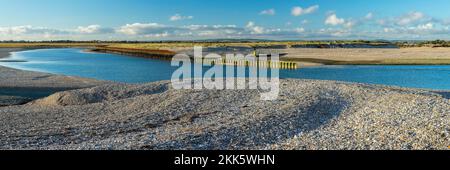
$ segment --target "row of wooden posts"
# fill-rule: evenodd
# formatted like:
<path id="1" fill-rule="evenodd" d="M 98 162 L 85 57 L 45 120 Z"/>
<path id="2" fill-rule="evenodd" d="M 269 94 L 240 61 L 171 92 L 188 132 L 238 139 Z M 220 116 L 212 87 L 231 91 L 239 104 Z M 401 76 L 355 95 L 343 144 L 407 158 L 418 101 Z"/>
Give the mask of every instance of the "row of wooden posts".
<path id="1" fill-rule="evenodd" d="M 236 66 L 257 67 L 269 68 L 288 69 L 298 69 L 298 67 L 297 63 L 293 62 L 285 61 L 281 61 L 261 60 L 255 60 L 233 59 L 203 59 L 203 63 L 213 65 L 229 65 Z"/>

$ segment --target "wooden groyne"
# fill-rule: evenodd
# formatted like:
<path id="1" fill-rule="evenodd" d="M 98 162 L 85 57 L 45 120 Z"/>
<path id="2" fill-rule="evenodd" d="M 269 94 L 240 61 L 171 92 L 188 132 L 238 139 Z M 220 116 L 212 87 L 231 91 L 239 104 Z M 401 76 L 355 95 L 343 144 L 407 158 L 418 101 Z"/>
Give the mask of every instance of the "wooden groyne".
<path id="1" fill-rule="evenodd" d="M 133 56 L 147 58 L 151 58 L 168 60 L 172 59 L 172 57 L 177 54 L 176 53 L 171 51 L 165 50 L 156 50 L 138 49 L 126 48 L 106 47 L 97 47 L 91 50 L 92 51 L 96 52 L 111 53 L 124 55 Z"/>
<path id="2" fill-rule="evenodd" d="M 298 65 L 296 62 L 284 61 L 259 60 L 258 58 L 255 58 L 255 60 L 235 59 L 227 59 L 222 58 L 218 59 L 203 59 L 202 61 L 204 64 L 217 65 L 242 66 L 249 67 L 258 67 L 269 68 L 288 69 L 298 69 Z M 195 61 L 199 62 L 198 60 Z"/>
<path id="3" fill-rule="evenodd" d="M 258 67 L 268 68 L 291 69 L 298 69 L 297 63 L 292 61 L 282 61 L 260 60 L 257 56 L 252 60 L 247 60 L 238 58 L 232 59 L 227 59 L 223 58 L 217 59 L 209 59 L 205 58 L 201 61 L 204 63 L 214 65 L 230 65 L 235 66 Z M 151 50 L 137 49 L 127 48 L 105 47 L 97 47 L 90 50 L 96 52 L 110 53 L 124 55 L 140 57 L 146 58 L 150 58 L 166 60 L 171 60 L 176 53 L 171 51 L 165 50 Z M 191 56 L 191 59 L 195 58 Z M 199 62 L 196 59 L 195 62 Z"/>

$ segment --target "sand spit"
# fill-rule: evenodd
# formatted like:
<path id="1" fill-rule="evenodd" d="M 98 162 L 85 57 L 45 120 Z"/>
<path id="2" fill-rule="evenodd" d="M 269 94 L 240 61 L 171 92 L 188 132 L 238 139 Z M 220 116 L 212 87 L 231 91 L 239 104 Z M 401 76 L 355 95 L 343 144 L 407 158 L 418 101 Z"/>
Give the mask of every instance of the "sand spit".
<path id="1" fill-rule="evenodd" d="M 0 66 L 0 107 L 4 106 L 22 104 L 26 103 L 32 100 L 50 95 L 56 92 L 68 90 L 92 87 L 107 83 L 108 82 L 89 79 L 68 76 L 64 76 L 51 74 L 27 71 L 19 70 Z"/>
<path id="2" fill-rule="evenodd" d="M 7 57 L 9 56 L 11 52 L 19 51 L 23 49 L 20 48 L 0 48 L 0 59 L 3 58 Z"/>
<path id="3" fill-rule="evenodd" d="M 289 53 L 283 60 L 310 63 L 332 65 L 367 65 L 446 65 L 450 64 L 450 48 L 437 48 L 421 47 L 419 48 L 361 48 L 349 49 L 345 48 L 327 49 L 303 48 L 292 48 L 280 50 L 279 53 Z"/>
<path id="4" fill-rule="evenodd" d="M 112 84 L 83 89 L 61 92 L 27 104 L 18 106 L 0 107 L 0 149 L 7 149 L 446 149 L 450 143 L 450 101 L 447 95 L 421 90 L 328 81 L 304 80 L 289 80 L 281 80 L 281 91 L 279 99 L 275 101 L 261 101 L 259 90 L 174 90 L 167 81 L 138 85 Z"/>

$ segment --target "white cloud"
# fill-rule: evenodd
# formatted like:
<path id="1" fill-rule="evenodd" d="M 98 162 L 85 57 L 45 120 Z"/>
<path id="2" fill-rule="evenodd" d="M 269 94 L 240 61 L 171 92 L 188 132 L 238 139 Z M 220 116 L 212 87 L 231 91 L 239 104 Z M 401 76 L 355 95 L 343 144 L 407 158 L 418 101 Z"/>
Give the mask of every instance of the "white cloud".
<path id="1" fill-rule="evenodd" d="M 178 28 L 168 26 L 156 23 L 135 23 L 131 24 L 127 24 L 123 26 L 122 26 L 116 31 L 119 33 L 125 34 L 128 35 L 148 35 L 161 34 L 170 31 L 174 31 L 178 29 Z"/>
<path id="2" fill-rule="evenodd" d="M 91 25 L 87 26 L 84 26 L 86 27 L 80 26 L 75 30 L 78 32 L 84 34 L 96 34 L 113 33 L 114 31 L 114 30 L 110 28 L 103 28 L 99 25 Z"/>
<path id="3" fill-rule="evenodd" d="M 411 12 L 398 18 L 397 19 L 396 24 L 402 26 L 411 24 L 416 22 L 422 19 L 424 19 L 425 15 L 423 13 L 419 12 Z"/>
<path id="4" fill-rule="evenodd" d="M 396 17 L 386 18 L 378 20 L 378 24 L 383 27 L 381 32 L 393 37 L 397 37 L 404 38 L 413 39 L 420 36 L 421 37 L 425 36 L 428 37 L 434 37 L 438 38 L 442 37 L 442 34 L 446 34 L 449 32 L 439 26 L 444 25 L 442 20 L 432 18 L 421 12 L 412 12 Z M 384 35 L 379 34 L 383 37 Z"/>
<path id="5" fill-rule="evenodd" d="M 277 12 L 273 9 L 266 9 L 268 10 L 264 10 L 260 12 L 260 15 L 275 15 L 276 13 Z"/>
<path id="6" fill-rule="evenodd" d="M 382 30 L 386 33 L 393 32 L 395 30 L 392 28 L 385 28 Z"/>
<path id="7" fill-rule="evenodd" d="M 356 21 L 350 20 L 344 23 L 344 27 L 348 28 L 352 28 L 356 25 Z"/>
<path id="8" fill-rule="evenodd" d="M 144 35 L 144 37 L 149 38 L 159 38 L 168 37 L 169 35 L 169 33 L 168 32 L 164 32 L 162 33 L 150 34 Z"/>
<path id="9" fill-rule="evenodd" d="M 192 16 L 183 16 L 179 14 L 176 14 L 172 16 L 168 19 L 171 21 L 188 20 L 195 18 Z"/>
<path id="10" fill-rule="evenodd" d="M 317 35 L 315 36 L 324 37 L 329 37 L 334 38 L 338 37 L 342 38 L 343 37 L 350 36 L 351 34 L 351 32 L 349 30 L 345 29 L 340 29 L 329 28 L 325 29 L 321 29 L 315 33 L 313 33 Z"/>
<path id="11" fill-rule="evenodd" d="M 444 19 L 440 21 L 441 24 L 445 26 L 449 26 L 450 24 L 450 18 L 446 18 L 448 19 Z"/>
<path id="12" fill-rule="evenodd" d="M 367 15 L 363 18 L 367 19 L 365 20 L 369 20 L 373 19 L 374 16 L 372 12 L 368 12 L 370 13 L 366 14 Z"/>
<path id="13" fill-rule="evenodd" d="M 13 35 L 35 34 L 64 34 L 68 33 L 68 31 L 56 29 L 54 29 L 43 27 L 36 27 L 28 25 L 24 26 L 20 26 L 4 27 L 0 27 L 0 34 Z"/>
<path id="14" fill-rule="evenodd" d="M 420 24 L 425 24 L 429 22 L 438 22 L 442 24 L 442 20 L 435 19 L 431 17 L 429 17 L 425 14 L 421 12 L 410 12 L 403 15 L 395 17 L 388 17 L 379 19 L 376 23 L 384 27 L 409 27 L 414 26 Z"/>
<path id="15" fill-rule="evenodd" d="M 256 34 L 262 33 L 265 30 L 261 27 L 254 26 L 246 28 L 238 27 L 235 25 L 193 25 L 179 26 L 177 27 L 173 26 L 169 26 L 156 23 L 135 23 L 133 24 L 128 24 L 121 27 L 116 32 L 123 34 L 131 36 L 143 36 L 149 38 L 179 37 L 187 36 L 194 37 L 207 37 L 205 36 L 213 37 L 217 37 L 233 35 L 238 35 L 244 33 L 247 29 L 250 35 L 250 29 Z"/>
<path id="16" fill-rule="evenodd" d="M 420 24 L 416 26 L 404 27 L 387 27 L 383 28 L 383 33 L 385 34 L 379 34 L 379 36 L 387 36 L 390 38 L 396 37 L 398 40 L 399 38 L 397 37 L 403 38 L 413 39 L 416 38 L 429 38 L 433 37 L 433 39 L 441 39 L 449 36 L 445 36 L 450 33 L 448 29 L 435 27 L 435 24 L 431 22 L 427 22 L 429 23 Z"/>
<path id="17" fill-rule="evenodd" d="M 326 26 L 327 25 L 331 25 L 335 26 L 338 25 L 345 24 L 345 19 L 341 18 L 338 18 L 336 14 L 329 14 L 325 21 Z"/>
<path id="18" fill-rule="evenodd" d="M 250 21 L 246 26 L 246 27 L 251 33 L 252 34 L 262 34 L 266 33 L 266 32 L 265 28 L 258 26 L 256 26 L 254 22 Z"/>
<path id="19" fill-rule="evenodd" d="M 417 29 L 422 30 L 430 30 L 434 28 L 434 27 L 433 23 L 427 23 L 425 24 L 419 25 L 417 28 Z"/>
<path id="20" fill-rule="evenodd" d="M 309 7 L 305 9 L 304 9 L 301 7 L 297 6 L 292 8 L 291 13 L 294 16 L 299 16 L 307 14 L 310 14 L 318 10 L 319 9 L 319 5 L 315 5 L 310 7 Z"/>
<path id="21" fill-rule="evenodd" d="M 409 13 L 398 17 L 392 16 L 375 20 L 373 16 L 363 15 L 357 19 L 340 17 L 334 12 L 329 12 L 324 22 L 324 28 L 313 29 L 303 28 L 307 26 L 287 22 L 285 28 L 275 28 L 267 26 L 261 26 L 252 21 L 244 25 L 185 25 L 179 26 L 167 24 L 153 23 L 133 23 L 120 26 L 113 28 L 106 28 L 96 25 L 81 26 L 70 29 L 58 29 L 42 27 L 28 26 L 22 26 L 0 27 L 0 40 L 50 40 L 54 39 L 87 40 L 97 39 L 104 40 L 185 40 L 215 38 L 251 38 L 274 39 L 293 39 L 297 38 L 306 39 L 350 39 L 354 38 L 369 39 L 403 39 L 428 38 L 433 39 L 437 38 L 444 39 L 450 39 L 450 29 L 444 24 L 446 20 L 429 18 L 424 14 L 415 14 Z M 300 20 L 298 24 L 306 24 L 309 20 Z M 370 27 L 370 29 L 365 29 L 367 27 L 359 27 L 364 25 Z M 399 25 L 399 23 L 407 24 L 408 25 Z M 377 20 L 380 25 L 373 25 L 377 23 Z M 108 36 L 104 35 L 109 32 Z M 356 27 L 364 29 L 357 29 Z"/>
<path id="22" fill-rule="evenodd" d="M 304 33 L 305 31 L 305 29 L 301 27 L 300 28 L 296 28 L 294 31 L 298 33 Z"/>
<path id="23" fill-rule="evenodd" d="M 380 19 L 376 21 L 376 23 L 382 26 L 383 26 L 387 25 L 387 21 L 384 19 Z"/>
<path id="24" fill-rule="evenodd" d="M 245 31 L 245 29 L 237 27 L 236 25 L 211 25 L 213 26 L 205 25 L 189 25 L 187 26 L 183 26 L 182 28 L 188 30 L 184 30 L 180 33 L 178 34 L 187 35 L 207 36 L 221 36 L 236 35 L 241 33 Z"/>

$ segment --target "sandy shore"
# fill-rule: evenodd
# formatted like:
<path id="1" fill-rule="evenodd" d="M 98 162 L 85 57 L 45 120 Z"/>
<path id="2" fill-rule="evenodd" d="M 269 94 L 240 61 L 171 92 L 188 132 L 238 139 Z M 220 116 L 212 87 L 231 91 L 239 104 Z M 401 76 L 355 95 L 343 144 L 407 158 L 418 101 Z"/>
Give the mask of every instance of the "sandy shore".
<path id="1" fill-rule="evenodd" d="M 25 71 L 3 67 L 4 66 L 0 66 L 0 106 L 5 106 L 10 105 L 21 104 L 26 103 L 32 100 L 50 95 L 56 92 L 77 89 L 91 87 L 103 84 L 107 82 L 95 80 L 75 77 L 55 75 L 51 74 Z"/>
<path id="2" fill-rule="evenodd" d="M 406 64 L 428 65 L 426 64 L 435 65 L 440 65 L 445 64 L 450 65 L 450 48 L 440 48 L 421 47 L 417 48 L 404 48 L 394 49 L 396 48 L 388 49 L 376 48 L 354 49 L 347 49 L 343 48 L 331 49 L 303 48 L 292 48 L 280 50 L 280 52 L 289 54 L 284 60 L 296 61 L 312 65 L 319 64 L 339 65 L 354 64 L 374 64 L 397 65 Z"/>
<path id="3" fill-rule="evenodd" d="M 415 47 L 413 48 L 298 48 L 288 47 L 290 48 L 272 49 L 258 49 L 258 52 L 263 53 L 273 53 L 288 54 L 280 58 L 280 60 L 296 62 L 300 67 L 324 65 L 450 65 L 450 48 Z M 162 56 L 162 58 L 169 59 L 176 53 L 189 54 L 187 55 L 193 56 L 193 47 L 152 47 L 140 46 L 142 47 L 128 48 L 120 48 L 110 47 L 104 49 L 100 48 L 94 51 L 116 53 L 141 57 L 158 58 L 158 56 Z M 216 53 L 221 55 L 239 53 L 246 55 L 253 53 L 253 48 L 246 46 L 236 46 L 232 47 L 207 47 L 203 48 L 204 55 L 211 53 Z"/>
<path id="4" fill-rule="evenodd" d="M 11 52 L 13 52 L 23 50 L 20 48 L 0 48 L 0 58 L 4 58 L 9 56 Z"/>
<path id="5" fill-rule="evenodd" d="M 322 48 L 297 48 L 275 49 L 261 49 L 262 51 L 267 53 L 276 52 L 287 55 L 280 58 L 281 60 L 288 61 L 295 61 L 302 67 L 307 66 L 330 65 L 450 65 L 450 48 L 414 47 L 416 48 Z M 227 53 L 236 53 L 232 49 L 228 51 L 224 48 L 205 48 L 203 50 L 205 54 L 212 52 L 221 54 L 223 55 Z M 183 47 L 185 48 L 163 48 L 161 49 L 173 51 L 179 53 L 186 53 L 192 55 L 194 54 L 192 48 Z M 242 53 L 246 54 L 250 53 L 254 50 L 244 48 Z"/>

